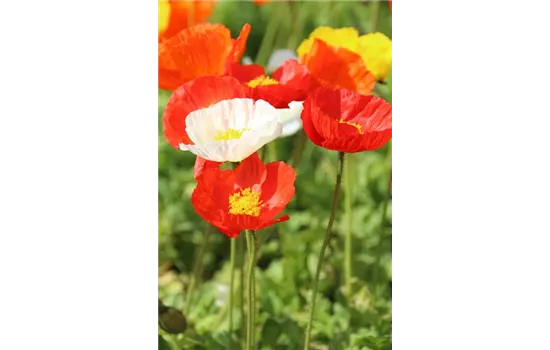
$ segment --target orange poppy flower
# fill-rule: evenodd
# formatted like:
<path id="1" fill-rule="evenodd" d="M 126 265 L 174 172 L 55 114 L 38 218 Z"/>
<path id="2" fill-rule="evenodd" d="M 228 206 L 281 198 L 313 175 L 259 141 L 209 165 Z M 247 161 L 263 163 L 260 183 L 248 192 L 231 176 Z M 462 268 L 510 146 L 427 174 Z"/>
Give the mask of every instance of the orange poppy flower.
<path id="1" fill-rule="evenodd" d="M 227 65 L 239 61 L 244 53 L 248 36 L 250 32 L 250 24 L 245 24 L 236 40 L 231 38 L 230 31 L 224 25 L 207 23 L 194 26 L 183 30 L 170 38 L 159 43 L 159 88 L 172 91 L 181 85 L 198 77 L 206 75 L 224 75 Z"/>
<path id="2" fill-rule="evenodd" d="M 375 83 L 374 77 L 366 68 L 361 56 L 343 47 L 337 47 L 331 46 L 319 39 L 314 39 L 309 51 L 301 57 L 301 61 L 309 70 L 319 85 L 325 86 L 337 89 L 342 88 L 358 92 L 364 95 L 370 95 Z"/>
<path id="3" fill-rule="evenodd" d="M 223 170 L 218 167 L 204 169 L 201 175 L 197 179 L 197 185 L 190 198 L 195 210 L 203 219 L 219 229 L 223 233 L 231 238 L 237 237 L 242 230 L 258 230 L 289 219 L 288 214 L 276 218 L 286 206 L 294 195 L 295 189 L 294 184 L 296 175 L 294 169 L 283 162 L 273 162 L 264 165 L 256 152 L 244 160 L 233 170 Z"/>
<path id="4" fill-rule="evenodd" d="M 296 60 L 291 59 L 284 62 L 277 70 L 273 72 L 272 77 L 266 76 L 263 66 L 255 64 L 243 65 L 237 63 L 230 65 L 226 73 L 236 78 L 242 83 L 246 85 L 247 92 L 247 96 L 255 100 L 264 100 L 268 102 L 276 108 L 288 108 L 289 103 L 293 101 L 303 101 L 313 85 L 310 73 L 306 67 L 298 63 Z"/>
<path id="5" fill-rule="evenodd" d="M 304 103 L 304 109 L 301 115 L 304 131 L 313 143 L 324 148 L 341 152 L 352 153 L 381 148 L 392 138 L 392 122 L 391 105 L 381 98 L 374 96 L 365 96 L 353 91 L 341 89 L 337 90 L 321 87 L 309 94 Z"/>
<path id="6" fill-rule="evenodd" d="M 163 0 L 159 2 L 159 41 L 166 39 L 174 35 L 183 29 L 191 26 L 205 22 L 212 13 L 216 2 L 214 1 L 167 1 Z M 161 22 L 160 19 L 160 13 L 168 13 L 168 17 Z M 165 28 L 161 31 L 161 26 Z"/>
<path id="7" fill-rule="evenodd" d="M 186 116 L 192 112 L 212 105 L 223 100 L 238 98 L 246 98 L 245 87 L 234 78 L 230 77 L 204 76 L 183 84 L 173 92 L 165 108 L 163 116 L 163 131 L 167 141 L 173 148 L 180 149 L 180 144 L 193 144 L 186 131 Z"/>

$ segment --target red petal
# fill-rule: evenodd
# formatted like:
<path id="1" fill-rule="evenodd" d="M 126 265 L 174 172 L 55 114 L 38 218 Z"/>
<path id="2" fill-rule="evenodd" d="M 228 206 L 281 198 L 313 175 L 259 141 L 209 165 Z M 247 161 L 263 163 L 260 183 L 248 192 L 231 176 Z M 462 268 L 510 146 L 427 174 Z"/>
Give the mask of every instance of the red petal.
<path id="1" fill-rule="evenodd" d="M 200 77 L 181 86 L 173 92 L 166 106 L 163 117 L 163 130 L 168 143 L 174 148 L 179 149 L 179 143 L 192 144 L 186 132 L 186 125 L 185 120 L 188 114 L 196 110 L 206 107 L 223 100 L 237 98 L 246 98 L 245 87 L 232 77 L 208 76 Z"/>
<path id="2" fill-rule="evenodd" d="M 230 54 L 233 45 L 229 29 L 220 24 L 201 24 L 183 30 L 167 40 L 163 41 L 159 44 L 159 88 L 172 91 L 178 87 L 178 86 L 195 78 L 206 75 L 219 75 L 223 74 L 227 58 Z"/>
<path id="3" fill-rule="evenodd" d="M 284 215 L 280 217 L 276 219 L 275 219 L 265 222 L 263 222 L 256 227 L 255 230 L 259 230 L 273 225 L 277 223 L 288 221 L 291 218 L 287 215 Z"/>
<path id="4" fill-rule="evenodd" d="M 339 91 L 324 87 L 320 87 L 310 93 L 304 103 L 304 109 L 301 116 L 302 118 L 304 130 L 307 136 L 316 144 L 323 147 L 324 140 L 335 138 L 338 132 L 339 125 L 338 121 L 341 115 L 340 102 L 340 95 Z"/>
<path id="5" fill-rule="evenodd" d="M 201 157 L 197 156 L 196 161 L 194 167 L 194 177 L 195 179 L 199 177 L 203 172 L 206 169 L 219 167 L 224 162 L 218 162 L 207 160 Z"/>
<path id="6" fill-rule="evenodd" d="M 217 227 L 224 232 L 228 230 L 227 220 L 229 203 L 228 200 L 229 196 L 233 191 L 234 175 L 231 170 L 222 170 L 219 168 L 211 168 L 205 169 L 197 181 L 197 185 L 192 194 L 191 199 L 192 204 L 196 212 L 200 216 L 206 221 Z"/>
<path id="7" fill-rule="evenodd" d="M 308 54 L 303 57 L 304 63 L 319 84 L 334 88 L 342 88 L 358 92 L 364 95 L 369 95 L 374 87 L 375 83 L 374 77 L 366 68 L 361 56 L 344 48 L 338 47 L 333 47 L 316 38 Z"/>
<path id="8" fill-rule="evenodd" d="M 262 100 L 266 101 L 276 108 L 289 108 L 289 103 L 293 101 L 299 101 L 303 98 L 303 94 L 297 90 L 290 86 L 285 85 L 281 84 L 274 84 L 270 85 L 262 85 L 252 88 L 248 87 L 247 92 L 247 96 L 255 100 Z"/>
<path id="9" fill-rule="evenodd" d="M 294 59 L 288 59 L 278 68 L 273 72 L 272 77 L 277 80 L 282 84 L 290 86 L 299 91 L 302 95 L 297 101 L 305 100 L 308 93 L 317 85 L 313 79 L 307 67 L 299 63 Z"/>
<path id="10" fill-rule="evenodd" d="M 234 77 L 242 83 L 246 83 L 260 76 L 265 75 L 265 71 L 263 66 L 255 64 L 246 65 L 242 65 L 238 63 L 232 63 L 227 65 L 226 74 L 227 75 Z"/>
<path id="11" fill-rule="evenodd" d="M 235 177 L 235 190 L 245 189 L 251 187 L 256 191 L 260 191 L 260 187 L 264 182 L 266 178 L 267 174 L 265 166 L 260 159 L 257 152 L 252 154 L 252 155 L 245 159 L 238 165 L 234 171 Z"/>
<path id="12" fill-rule="evenodd" d="M 293 197 L 295 192 L 295 187 L 294 185 L 296 177 L 295 169 L 283 162 L 273 162 L 266 165 L 267 177 L 262 187 L 262 194 L 261 199 L 264 204 L 261 215 L 263 221 L 267 221 L 271 220 L 279 214 L 287 205 Z"/>

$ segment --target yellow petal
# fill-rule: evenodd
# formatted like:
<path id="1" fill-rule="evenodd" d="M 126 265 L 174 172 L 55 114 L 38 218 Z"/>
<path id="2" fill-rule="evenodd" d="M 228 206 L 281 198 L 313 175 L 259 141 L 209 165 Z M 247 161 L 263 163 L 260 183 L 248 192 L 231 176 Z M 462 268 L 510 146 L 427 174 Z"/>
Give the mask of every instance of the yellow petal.
<path id="1" fill-rule="evenodd" d="M 322 26 L 317 28 L 310 34 L 309 38 L 304 40 L 297 49 L 298 56 L 301 57 L 307 53 L 308 53 L 315 39 L 319 39 L 323 41 L 327 44 L 334 47 L 340 47 L 345 48 L 353 52 L 357 52 L 358 48 L 358 42 L 359 34 L 355 28 L 334 28 Z"/>
<path id="2" fill-rule="evenodd" d="M 377 81 L 383 81 L 390 73 L 392 62 L 392 42 L 388 37 L 381 33 L 380 32 L 363 35 L 359 38 L 359 52 L 367 68 L 373 75 Z"/>
<path id="3" fill-rule="evenodd" d="M 159 36 L 163 34 L 166 30 L 168 28 L 171 11 L 171 7 L 170 6 L 169 1 L 160 1 L 158 2 L 159 28 Z"/>

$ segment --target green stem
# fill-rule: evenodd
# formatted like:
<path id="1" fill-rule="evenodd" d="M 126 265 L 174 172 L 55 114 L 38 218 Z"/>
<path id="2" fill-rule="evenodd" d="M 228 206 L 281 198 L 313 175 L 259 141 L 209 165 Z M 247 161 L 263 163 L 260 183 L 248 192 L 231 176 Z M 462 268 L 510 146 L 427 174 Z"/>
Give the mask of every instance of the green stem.
<path id="1" fill-rule="evenodd" d="M 254 339 L 254 326 L 255 322 L 254 317 L 255 316 L 254 307 L 255 300 L 254 295 L 254 278 L 255 256 L 255 238 L 254 231 L 246 230 L 247 245 L 249 253 L 248 272 L 248 281 L 247 288 L 248 295 L 247 329 L 247 335 L 246 350 L 252 350 L 255 348 Z"/>
<path id="2" fill-rule="evenodd" d="M 371 32 L 376 32 L 378 26 L 379 20 L 380 1 L 372 1 L 371 4 Z"/>
<path id="3" fill-rule="evenodd" d="M 234 283 L 235 267 L 236 245 L 236 238 L 232 238 L 230 241 L 230 283 L 229 306 L 228 304 L 229 312 L 229 335 L 230 333 L 229 347 L 231 350 L 232 346 L 233 322 L 233 316 L 234 294 Z"/>
<path id="4" fill-rule="evenodd" d="M 266 65 L 269 55 L 272 50 L 274 42 L 281 19 L 283 13 L 282 9 L 286 8 L 281 4 L 273 3 L 270 5 L 275 6 L 271 14 L 268 24 L 267 24 L 265 33 L 262 39 L 258 53 L 256 57 L 255 64 Z"/>
<path id="5" fill-rule="evenodd" d="M 268 147 L 264 146 L 263 146 L 260 151 L 260 158 L 265 164 L 266 158 L 265 160 L 266 154 L 266 148 Z"/>
<path id="6" fill-rule="evenodd" d="M 317 294 L 319 278 L 324 259 L 325 252 L 330 242 L 331 232 L 335 217 L 340 190 L 343 170 L 344 158 L 344 153 L 340 151 L 338 158 L 338 166 L 336 182 L 331 206 L 331 210 L 328 224 L 325 233 L 321 249 L 318 260 L 315 276 L 313 282 L 313 291 L 311 297 L 311 302 L 309 318 L 306 331 L 304 350 L 309 350 L 310 346 L 310 342 L 313 319 L 315 308 L 316 294 Z"/>
<path id="7" fill-rule="evenodd" d="M 206 231 L 204 239 L 201 246 L 200 246 L 198 254 L 196 259 L 192 277 L 190 283 L 188 291 L 186 297 L 186 304 L 184 310 L 184 314 L 188 314 L 191 303 L 191 300 L 198 280 L 199 280 L 202 273 L 203 261 L 203 257 L 209 242 L 210 237 L 213 230 L 213 228 L 210 224 L 206 223 Z"/>
<path id="8" fill-rule="evenodd" d="M 353 223 L 352 216 L 352 195 L 353 193 L 350 174 L 352 158 L 348 155 L 347 161 L 348 163 L 347 170 L 344 175 L 345 211 L 346 215 L 347 223 L 345 238 L 345 288 L 348 301 L 351 295 L 351 281 L 353 273 L 352 266 L 352 227 Z"/>
<path id="9" fill-rule="evenodd" d="M 241 327 L 241 341 L 242 343 L 241 348 L 245 348 L 246 336 L 246 332 L 247 326 L 246 328 L 245 307 L 245 291 L 244 293 L 245 287 L 244 271 L 245 265 L 245 236 L 240 235 L 239 243 L 240 257 L 239 267 L 240 275 L 240 295 L 241 317 L 242 324 Z"/>
<path id="10" fill-rule="evenodd" d="M 276 140 L 270 141 L 267 145 L 269 155 L 268 160 L 272 162 L 276 161 L 277 159 L 277 154 L 276 143 L 275 145 Z"/>
<path id="11" fill-rule="evenodd" d="M 302 158 L 303 153 L 305 148 L 307 138 L 305 133 L 302 128 L 299 132 L 295 139 L 293 150 L 291 165 L 296 169 L 298 166 Z"/>

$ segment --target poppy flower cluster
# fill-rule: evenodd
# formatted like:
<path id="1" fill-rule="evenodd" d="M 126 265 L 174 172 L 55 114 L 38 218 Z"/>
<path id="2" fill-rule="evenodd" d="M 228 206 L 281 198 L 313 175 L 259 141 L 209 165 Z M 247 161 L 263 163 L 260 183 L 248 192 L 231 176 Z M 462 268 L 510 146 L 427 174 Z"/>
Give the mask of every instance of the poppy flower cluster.
<path id="1" fill-rule="evenodd" d="M 391 106 L 381 98 L 369 95 L 376 81 L 383 80 L 388 73 L 387 60 L 371 57 L 372 52 L 387 52 L 385 41 L 378 36 L 358 36 L 356 31 L 349 28 L 335 29 L 324 27 L 318 28 L 298 47 L 298 59 L 287 59 L 269 75 L 261 65 L 240 63 L 251 27 L 245 23 L 237 39 L 232 39 L 228 28 L 219 24 L 199 24 L 182 30 L 159 44 L 159 88 L 173 91 L 163 114 L 163 132 L 169 144 L 177 150 L 188 151 L 197 156 L 194 170 L 197 186 L 192 196 L 193 206 L 199 215 L 229 237 L 235 237 L 243 230 L 257 230 L 288 219 L 285 215 L 276 219 L 294 195 L 295 170 L 282 162 L 264 164 L 258 157 L 258 149 L 279 137 L 292 134 L 303 126 L 305 133 L 314 144 L 335 151 L 353 153 L 380 148 L 391 139 Z M 221 165 L 226 162 L 239 163 L 234 170 L 222 170 Z M 389 51 L 391 65 L 391 41 Z"/>

